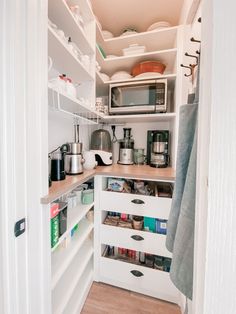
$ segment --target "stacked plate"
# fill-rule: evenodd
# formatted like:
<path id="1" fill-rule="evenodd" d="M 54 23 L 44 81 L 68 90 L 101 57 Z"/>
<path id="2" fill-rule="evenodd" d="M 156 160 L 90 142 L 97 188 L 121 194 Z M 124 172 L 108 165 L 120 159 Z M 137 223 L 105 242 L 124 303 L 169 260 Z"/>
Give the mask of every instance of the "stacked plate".
<path id="1" fill-rule="evenodd" d="M 146 30 L 148 31 L 152 31 L 161 29 L 171 27 L 171 24 L 169 22 L 165 21 L 159 21 L 161 22 L 157 22 L 149 26 L 150 27 Z"/>

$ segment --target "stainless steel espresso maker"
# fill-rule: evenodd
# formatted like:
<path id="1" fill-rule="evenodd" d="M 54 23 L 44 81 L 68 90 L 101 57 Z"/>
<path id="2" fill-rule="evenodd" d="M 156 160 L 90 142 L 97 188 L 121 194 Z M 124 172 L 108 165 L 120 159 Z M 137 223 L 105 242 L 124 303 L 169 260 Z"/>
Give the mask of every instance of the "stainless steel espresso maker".
<path id="1" fill-rule="evenodd" d="M 147 132 L 147 164 L 148 164 L 153 167 L 162 168 L 167 167 L 169 164 L 169 131 L 167 130 L 155 130 L 151 131 L 151 130 Z"/>
<path id="2" fill-rule="evenodd" d="M 82 154 L 82 143 L 79 142 L 79 125 L 74 125 L 74 142 L 63 144 L 66 146 L 65 150 L 65 157 L 64 155 L 65 161 L 65 168 L 66 174 L 72 175 L 79 174 L 83 173 L 83 166 L 84 160 Z"/>
<path id="3" fill-rule="evenodd" d="M 123 128 L 124 134 L 124 138 L 121 140 L 119 140 L 119 158 L 118 162 L 119 164 L 128 165 L 132 165 L 134 162 L 134 140 L 130 138 L 132 137 L 131 132 L 131 128 Z"/>

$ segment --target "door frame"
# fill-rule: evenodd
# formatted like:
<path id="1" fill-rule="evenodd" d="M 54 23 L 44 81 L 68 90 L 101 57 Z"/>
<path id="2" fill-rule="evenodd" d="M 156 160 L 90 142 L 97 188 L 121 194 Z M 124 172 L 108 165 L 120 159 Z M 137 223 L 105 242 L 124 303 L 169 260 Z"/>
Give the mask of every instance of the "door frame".
<path id="1" fill-rule="evenodd" d="M 42 238 L 43 213 L 40 198 L 47 193 L 48 178 L 47 173 L 47 122 L 47 0 L 1 0 L 0 5 L 0 15 L 1 25 L 0 29 L 2 44 L 0 53 L 1 61 L 0 65 L 1 69 L 0 95 L 1 99 L 0 114 L 0 238 L 0 255 L 1 259 L 0 270 L 1 283 L 0 288 L 0 307 L 1 313 L 27 314 L 36 313 L 45 313 L 44 308 L 44 250 Z M 14 223 L 22 218 L 26 219 L 26 231 L 17 238 L 14 234 Z"/>

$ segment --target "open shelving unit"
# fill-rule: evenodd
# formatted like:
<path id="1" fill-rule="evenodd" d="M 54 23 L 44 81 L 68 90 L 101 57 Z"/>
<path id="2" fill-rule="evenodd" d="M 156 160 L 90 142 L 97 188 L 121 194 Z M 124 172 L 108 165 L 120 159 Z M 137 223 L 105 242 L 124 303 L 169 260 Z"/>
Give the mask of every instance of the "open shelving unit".
<path id="1" fill-rule="evenodd" d="M 174 74 L 175 72 L 174 68 L 177 49 L 175 48 L 163 50 L 145 52 L 145 53 L 141 54 L 125 56 L 121 56 L 112 58 L 104 58 L 101 53 L 97 47 L 98 52 L 97 53 L 97 61 L 101 67 L 101 72 L 105 72 L 108 76 L 112 76 L 116 71 L 124 70 L 130 72 L 133 66 L 138 63 L 142 61 L 155 60 L 160 61 L 166 65 L 165 74 Z"/>
<path id="2" fill-rule="evenodd" d="M 48 28 L 48 52 L 53 61 L 53 64 L 57 69 L 60 73 L 66 73 L 72 80 L 74 82 L 78 83 L 85 80 L 88 81 L 93 81 L 94 79 L 93 77 L 82 64 L 78 58 L 71 52 L 67 45 L 55 32 L 49 25 Z M 64 61 L 67 60 L 67 62 Z"/>
<path id="3" fill-rule="evenodd" d="M 62 29 L 65 33 L 65 35 L 71 37 L 74 42 L 79 46 L 82 52 L 86 54 L 94 54 L 94 48 L 91 42 L 89 40 L 87 35 L 86 37 L 85 31 L 81 26 L 76 20 L 74 16 L 68 6 L 64 0 L 49 0 L 48 5 L 49 15 L 52 22 L 54 23 Z"/>
<path id="4" fill-rule="evenodd" d="M 93 204 L 85 205 L 79 204 L 79 205 L 73 208 L 68 210 L 67 225 L 67 230 L 59 239 L 58 243 L 52 248 L 52 253 L 61 243 L 68 235 L 74 227 L 77 224 L 83 219 L 88 212 L 93 206 Z"/>
<path id="5" fill-rule="evenodd" d="M 61 277 L 66 270 L 69 266 L 71 262 L 78 252 L 88 237 L 90 233 L 93 229 L 93 224 L 85 220 L 86 221 L 82 221 L 79 225 L 79 231 L 73 236 L 69 245 L 67 248 L 61 248 L 53 252 L 52 257 L 52 289 L 54 288 Z"/>
<path id="6" fill-rule="evenodd" d="M 126 36 L 122 36 L 105 39 L 104 38 L 101 30 L 97 24 L 96 28 L 97 34 L 97 41 L 102 47 L 107 54 L 116 55 L 122 55 L 122 49 L 126 48 L 130 45 L 135 44 L 144 45 L 148 51 L 162 50 L 174 48 L 176 47 L 176 36 L 178 28 L 177 26 L 164 29 L 144 32 L 139 33 Z"/>

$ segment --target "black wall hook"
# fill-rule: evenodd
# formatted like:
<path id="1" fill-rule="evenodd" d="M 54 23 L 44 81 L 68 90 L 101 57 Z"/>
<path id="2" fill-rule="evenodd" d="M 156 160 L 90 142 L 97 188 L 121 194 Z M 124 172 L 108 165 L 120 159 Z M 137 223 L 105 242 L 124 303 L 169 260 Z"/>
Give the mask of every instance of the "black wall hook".
<path id="1" fill-rule="evenodd" d="M 196 39 L 193 37 L 191 37 L 190 40 L 192 42 L 201 43 L 201 41 Z"/>
<path id="2" fill-rule="evenodd" d="M 192 75 L 192 73 L 193 69 L 191 65 L 190 66 L 186 66 L 182 64 L 179 65 L 184 68 L 188 68 L 190 70 L 190 74 L 187 75 L 185 72 L 184 76 L 188 77 Z"/>
<path id="3" fill-rule="evenodd" d="M 201 23 L 201 17 L 199 17 L 198 20 L 199 23 Z"/>
<path id="4" fill-rule="evenodd" d="M 194 65 L 198 65 L 198 56 L 193 55 L 188 53 L 187 51 L 185 54 L 185 56 L 195 58 L 196 60 L 196 64 Z"/>

